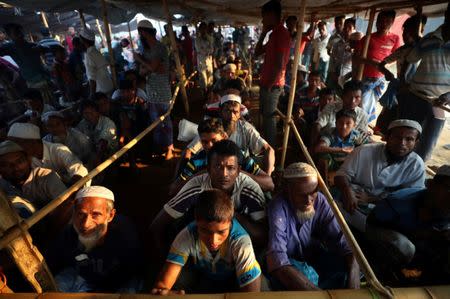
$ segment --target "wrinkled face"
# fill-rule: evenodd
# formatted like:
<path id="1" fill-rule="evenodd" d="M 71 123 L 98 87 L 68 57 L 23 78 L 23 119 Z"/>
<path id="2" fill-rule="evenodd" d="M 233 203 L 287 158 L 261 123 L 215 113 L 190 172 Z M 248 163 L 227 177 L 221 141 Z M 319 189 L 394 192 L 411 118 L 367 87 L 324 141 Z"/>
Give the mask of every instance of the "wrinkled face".
<path id="1" fill-rule="evenodd" d="M 348 39 L 350 35 L 354 32 L 355 28 L 352 23 L 349 22 L 345 23 L 345 24 L 343 28 L 343 34 L 346 39 Z"/>
<path id="2" fill-rule="evenodd" d="M 341 138 L 346 138 L 350 134 L 352 130 L 355 126 L 355 121 L 350 117 L 340 117 L 340 118 L 336 120 L 336 128 L 338 133 Z"/>
<path id="3" fill-rule="evenodd" d="M 31 161 L 24 152 L 13 152 L 15 153 L 10 153 L 0 156 L 0 175 L 5 179 L 14 183 L 24 182 L 30 174 L 31 170 Z"/>
<path id="4" fill-rule="evenodd" d="M 334 102 L 335 101 L 335 97 L 332 95 L 325 95 L 327 94 L 320 96 L 320 106 L 323 107 L 329 104 Z"/>
<path id="5" fill-rule="evenodd" d="M 54 136 L 65 136 L 66 134 L 66 127 L 64 123 L 64 120 L 58 117 L 49 117 L 47 121 L 45 123 L 45 127 L 48 132 Z"/>
<path id="6" fill-rule="evenodd" d="M 91 107 L 86 107 L 82 112 L 83 118 L 90 123 L 96 125 L 99 119 L 100 115 L 100 113 L 93 108 Z"/>
<path id="7" fill-rule="evenodd" d="M 301 212 L 309 212 L 314 210 L 314 203 L 317 198 L 318 186 L 318 182 L 317 178 L 311 177 L 301 178 L 291 179 L 287 180 L 287 185 L 288 197 L 292 204 L 295 209 Z"/>
<path id="8" fill-rule="evenodd" d="M 392 26 L 394 22 L 394 19 L 390 17 L 384 16 L 379 17 L 377 18 L 376 25 L 377 31 L 381 32 L 388 31 L 389 31 Z"/>
<path id="9" fill-rule="evenodd" d="M 73 218 L 72 217 L 73 226 L 79 237 L 92 239 L 95 240 L 99 240 L 105 236 L 107 232 L 109 222 L 113 220 L 115 213 L 115 209 L 109 210 L 107 200 L 103 198 L 93 197 L 86 197 L 77 201 L 74 207 Z"/>
<path id="10" fill-rule="evenodd" d="M 29 110 L 30 108 L 33 112 L 34 111 L 41 113 L 43 110 L 43 103 L 41 101 L 33 99 L 25 99 L 25 102 Z"/>
<path id="11" fill-rule="evenodd" d="M 387 149 L 393 156 L 398 157 L 403 157 L 407 155 L 413 151 L 415 147 L 418 140 L 418 136 L 419 134 L 417 130 L 412 128 L 406 127 L 398 127 L 391 129 L 387 136 L 386 145 Z"/>
<path id="12" fill-rule="evenodd" d="M 343 99 L 343 108 L 346 109 L 354 109 L 360 105 L 362 94 L 361 90 L 357 90 L 355 91 L 347 91 L 347 92 L 343 94 L 342 101 Z"/>
<path id="13" fill-rule="evenodd" d="M 213 133 L 201 133 L 200 135 L 200 139 L 203 149 L 207 151 L 217 142 L 222 140 L 226 138 L 225 137 L 224 134 L 219 133 L 215 133 L 211 132 Z"/>
<path id="14" fill-rule="evenodd" d="M 319 88 L 321 84 L 321 80 L 320 76 L 314 76 L 316 75 L 312 76 L 310 75 L 308 79 L 309 85 L 311 88 L 315 89 Z"/>
<path id="15" fill-rule="evenodd" d="M 208 222 L 202 219 L 196 219 L 197 229 L 198 234 L 201 241 L 208 249 L 211 252 L 215 252 L 219 250 L 221 246 L 226 240 L 228 238 L 231 226 L 231 221 L 217 222 Z"/>
<path id="16" fill-rule="evenodd" d="M 211 180 L 212 187 L 228 192 L 232 191 L 236 180 L 239 174 L 240 168 L 238 164 L 238 158 L 235 156 L 219 156 L 214 153 L 208 166 L 208 172 L 210 176 Z"/>
<path id="17" fill-rule="evenodd" d="M 236 122 L 240 119 L 241 115 L 240 104 L 237 102 L 230 101 L 223 104 L 221 109 L 221 113 L 222 119 L 226 122 Z"/>

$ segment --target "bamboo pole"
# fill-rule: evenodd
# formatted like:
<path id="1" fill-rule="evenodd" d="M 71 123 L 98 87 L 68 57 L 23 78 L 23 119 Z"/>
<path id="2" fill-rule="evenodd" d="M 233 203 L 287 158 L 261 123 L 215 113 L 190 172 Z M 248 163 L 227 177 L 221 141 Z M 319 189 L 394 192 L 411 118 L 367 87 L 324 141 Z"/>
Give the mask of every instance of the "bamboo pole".
<path id="1" fill-rule="evenodd" d="M 284 127 L 284 134 L 283 141 L 282 154 L 280 162 L 280 168 L 284 169 L 285 162 L 290 131 L 290 127 L 289 124 L 292 118 L 292 113 L 294 101 L 296 86 L 298 65 L 302 54 L 300 51 L 301 42 L 304 28 L 304 24 L 306 5 L 306 0 L 302 0 L 301 5 L 300 3 L 299 19 L 297 23 L 297 31 L 295 47 L 295 52 L 294 61 L 291 70 L 291 77 L 289 98 L 288 103 L 287 116 L 285 120 Z"/>
<path id="2" fill-rule="evenodd" d="M 393 295 L 391 291 L 383 286 L 378 280 L 376 276 L 353 235 L 342 214 L 328 189 L 309 152 L 302 139 L 294 122 L 290 119 L 289 123 L 298 142 L 306 158 L 308 163 L 316 169 L 320 188 L 327 200 L 344 234 L 354 253 L 359 265 L 360 265 L 367 280 L 376 290 L 389 298 L 393 298 Z M 276 111 L 280 116 L 286 120 L 289 118 L 277 109 Z"/>
<path id="3" fill-rule="evenodd" d="M 102 40 L 102 45 L 104 45 L 106 41 L 104 34 L 99 21 L 100 20 L 96 19 L 96 25 L 99 32 L 100 36 Z"/>
<path id="4" fill-rule="evenodd" d="M 422 19 L 423 11 L 422 1 L 419 0 L 416 9 L 416 13 L 419 24 L 418 22 L 418 29 L 417 27 L 418 32 L 418 36 L 422 37 L 422 31 L 423 25 L 421 19 Z"/>
<path id="5" fill-rule="evenodd" d="M 34 42 L 34 39 L 31 33 L 31 31 L 29 34 L 30 42 Z"/>
<path id="6" fill-rule="evenodd" d="M 82 27 L 85 29 L 87 29 L 85 18 L 82 10 L 78 10 L 80 20 L 81 20 Z"/>
<path id="7" fill-rule="evenodd" d="M 362 51 L 362 58 L 366 58 L 367 57 L 368 47 L 369 49 L 370 38 L 374 21 L 376 11 L 376 7 L 372 7 L 370 10 L 368 27 L 367 28 L 365 39 Z M 358 80 L 362 80 L 364 69 L 364 63 L 360 63 L 359 66 L 356 78 Z"/>
<path id="8" fill-rule="evenodd" d="M 167 21 L 168 28 L 168 32 L 172 46 L 172 50 L 174 55 L 176 67 L 180 78 L 181 86 L 181 92 L 185 110 L 185 111 L 188 116 L 190 112 L 186 89 L 184 83 L 186 81 L 186 77 L 180 61 L 178 48 L 175 35 L 173 31 L 172 20 L 168 6 L 167 0 L 162 0 Z"/>
<path id="9" fill-rule="evenodd" d="M 0 250 L 6 247 L 10 243 L 22 234 L 22 231 L 27 230 L 41 220 L 69 198 L 74 193 L 84 186 L 86 182 L 91 180 L 123 155 L 134 146 L 166 118 L 170 114 L 180 89 L 181 81 L 176 88 L 172 97 L 168 111 L 162 115 L 148 127 L 123 147 L 119 151 L 114 154 L 91 171 L 84 177 L 79 180 L 59 196 L 50 202 L 31 216 L 30 218 L 25 219 L 7 231 L 1 236 L 0 243 Z M 197 73 L 195 72 L 185 81 L 184 86 Z"/>
<path id="10" fill-rule="evenodd" d="M 127 22 L 127 26 L 128 30 L 130 43 L 131 47 L 131 48 L 134 52 L 134 44 L 131 32 L 130 22 Z"/>
<path id="11" fill-rule="evenodd" d="M 47 17 L 46 18 L 46 13 L 42 11 L 41 10 L 40 14 L 42 22 L 46 28 L 49 28 Z"/>
<path id="12" fill-rule="evenodd" d="M 111 43 L 111 30 L 108 19 L 107 12 L 107 8 L 106 1 L 104 0 L 100 0 L 102 1 L 102 5 L 103 21 L 105 29 L 107 45 L 108 49 L 110 64 L 112 79 L 114 88 L 117 88 L 117 76 L 114 55 Z"/>

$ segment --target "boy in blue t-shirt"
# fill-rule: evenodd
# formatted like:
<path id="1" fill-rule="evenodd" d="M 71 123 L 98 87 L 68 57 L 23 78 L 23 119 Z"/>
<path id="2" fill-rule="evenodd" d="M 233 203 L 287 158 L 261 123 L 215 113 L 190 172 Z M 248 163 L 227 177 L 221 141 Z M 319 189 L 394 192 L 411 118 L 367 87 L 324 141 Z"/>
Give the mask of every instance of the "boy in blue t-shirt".
<path id="1" fill-rule="evenodd" d="M 324 179 L 327 180 L 329 171 L 337 171 L 348 155 L 352 152 L 355 147 L 368 142 L 368 138 L 355 129 L 355 125 L 357 116 L 355 110 L 346 110 L 342 109 L 336 113 L 336 128 L 332 129 L 332 131 L 322 135 L 318 143 L 315 147 L 315 153 L 318 154 L 318 167 Z"/>
<path id="2" fill-rule="evenodd" d="M 195 209 L 195 221 L 190 224 L 179 233 L 173 242 L 162 270 L 152 290 L 152 294 L 165 295 L 176 292 L 183 294 L 185 290 L 189 293 L 215 293 L 239 291 L 244 292 L 260 292 L 261 276 L 261 270 L 255 256 L 250 238 L 248 234 L 234 217 L 233 201 L 224 191 L 213 189 L 201 193 Z M 176 282 L 177 291 L 170 291 Z"/>

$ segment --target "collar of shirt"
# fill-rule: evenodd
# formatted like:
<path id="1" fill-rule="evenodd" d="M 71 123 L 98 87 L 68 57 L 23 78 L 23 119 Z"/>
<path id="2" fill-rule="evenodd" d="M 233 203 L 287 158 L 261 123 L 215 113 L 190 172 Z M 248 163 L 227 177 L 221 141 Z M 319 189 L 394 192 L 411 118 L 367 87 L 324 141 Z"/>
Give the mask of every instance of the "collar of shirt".
<path id="1" fill-rule="evenodd" d="M 343 140 L 338 134 L 337 131 L 337 129 L 335 128 L 333 133 L 335 138 L 340 144 L 344 145 L 349 144 L 347 143 L 351 141 L 356 138 L 357 132 L 357 131 L 353 129 L 352 130 L 347 138 Z"/>

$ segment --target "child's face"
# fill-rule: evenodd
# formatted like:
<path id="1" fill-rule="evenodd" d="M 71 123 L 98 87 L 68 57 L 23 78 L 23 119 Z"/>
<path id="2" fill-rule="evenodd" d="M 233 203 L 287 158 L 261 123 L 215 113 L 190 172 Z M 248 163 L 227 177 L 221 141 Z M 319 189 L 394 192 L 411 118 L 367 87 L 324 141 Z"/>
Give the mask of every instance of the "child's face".
<path id="1" fill-rule="evenodd" d="M 333 95 L 322 95 L 320 98 L 320 106 L 322 107 L 326 106 L 326 105 L 331 103 L 334 102 L 335 99 Z"/>
<path id="2" fill-rule="evenodd" d="M 220 133 L 216 133 L 213 132 L 209 133 L 201 133 L 200 136 L 201 143 L 204 150 L 208 151 L 214 144 L 215 143 L 224 139 L 224 135 Z"/>
<path id="3" fill-rule="evenodd" d="M 340 118 L 336 120 L 336 128 L 340 138 L 345 138 L 350 134 L 352 130 L 355 126 L 355 121 L 350 117 L 340 117 Z"/>
<path id="4" fill-rule="evenodd" d="M 221 246 L 226 240 L 228 238 L 231 226 L 231 222 L 230 220 L 222 222 L 208 222 L 202 219 L 196 219 L 197 229 L 199 238 L 203 244 L 207 247 L 210 252 L 215 252 L 219 250 Z"/>
<path id="5" fill-rule="evenodd" d="M 319 88 L 321 83 L 321 79 L 320 76 L 310 76 L 308 79 L 309 85 L 310 87 L 315 89 Z"/>

